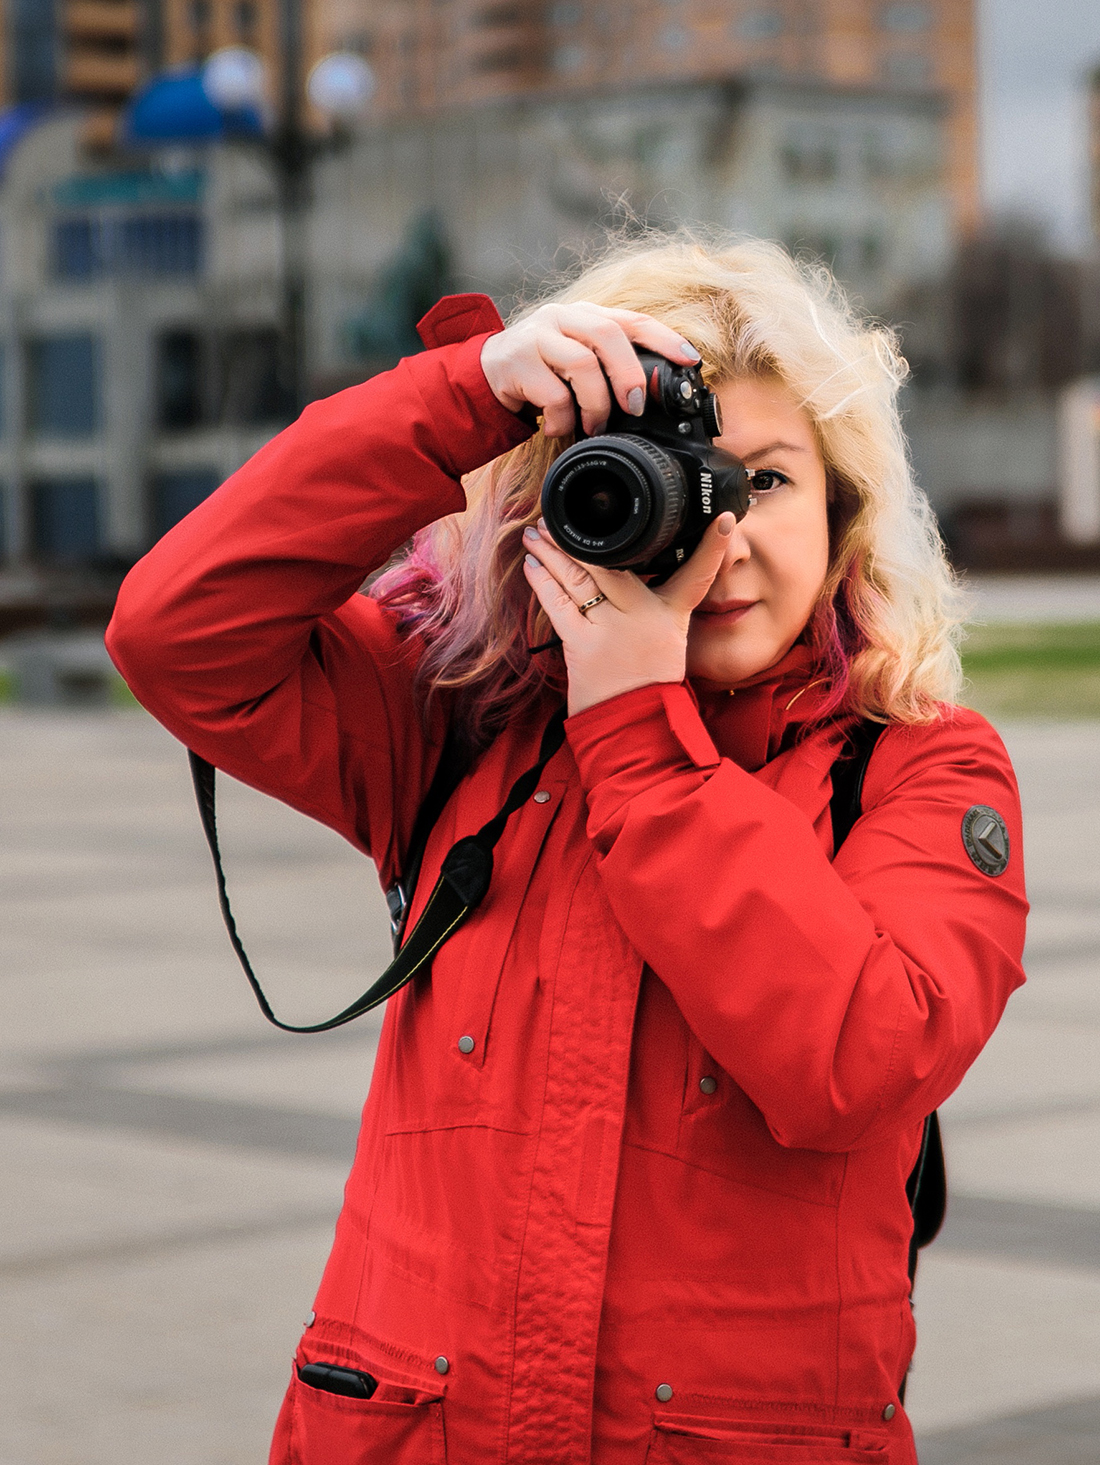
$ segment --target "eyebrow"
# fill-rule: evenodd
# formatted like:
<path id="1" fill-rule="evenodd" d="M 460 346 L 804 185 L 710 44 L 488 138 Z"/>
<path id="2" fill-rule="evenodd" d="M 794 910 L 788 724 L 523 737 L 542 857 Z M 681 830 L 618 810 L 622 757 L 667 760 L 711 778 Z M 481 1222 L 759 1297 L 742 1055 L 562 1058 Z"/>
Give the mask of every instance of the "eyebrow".
<path id="1" fill-rule="evenodd" d="M 797 453 L 807 451 L 805 447 L 782 441 L 777 441 L 744 456 L 741 460 L 747 464 L 757 459 L 766 457 L 777 451 L 785 451 Z"/>

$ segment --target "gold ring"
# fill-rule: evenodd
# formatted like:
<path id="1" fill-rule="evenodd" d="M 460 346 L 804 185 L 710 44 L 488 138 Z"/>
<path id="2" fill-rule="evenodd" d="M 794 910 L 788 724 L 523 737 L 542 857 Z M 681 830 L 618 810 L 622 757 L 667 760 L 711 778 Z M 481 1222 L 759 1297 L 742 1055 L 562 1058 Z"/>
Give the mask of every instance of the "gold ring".
<path id="1" fill-rule="evenodd" d="M 578 609 L 582 614 L 586 614 L 590 609 L 605 601 L 607 597 L 602 593 L 597 593 L 597 595 L 579 605 Z"/>

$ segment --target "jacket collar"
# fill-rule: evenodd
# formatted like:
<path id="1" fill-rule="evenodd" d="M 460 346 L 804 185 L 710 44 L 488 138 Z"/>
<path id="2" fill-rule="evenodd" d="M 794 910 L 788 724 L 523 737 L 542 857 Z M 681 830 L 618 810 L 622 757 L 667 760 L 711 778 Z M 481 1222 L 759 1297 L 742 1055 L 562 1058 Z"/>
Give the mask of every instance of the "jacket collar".
<path id="1" fill-rule="evenodd" d="M 753 773 L 795 741 L 799 729 L 818 716 L 829 692 L 827 678 L 815 676 L 816 666 L 810 647 L 796 643 L 780 661 L 732 689 L 720 689 L 704 683 L 692 684 L 702 717 L 719 753 Z"/>

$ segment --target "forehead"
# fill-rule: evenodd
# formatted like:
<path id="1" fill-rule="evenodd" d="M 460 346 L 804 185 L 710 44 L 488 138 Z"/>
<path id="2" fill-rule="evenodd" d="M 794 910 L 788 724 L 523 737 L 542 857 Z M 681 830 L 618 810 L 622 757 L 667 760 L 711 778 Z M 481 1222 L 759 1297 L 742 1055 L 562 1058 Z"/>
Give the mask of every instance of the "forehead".
<path id="1" fill-rule="evenodd" d="M 723 434 L 718 442 L 737 456 L 745 458 L 772 444 L 783 444 L 783 450 L 793 455 L 807 453 L 820 461 L 821 456 L 817 430 L 809 414 L 789 387 L 778 378 L 754 376 L 734 378 L 717 383 L 714 389 L 722 404 Z"/>

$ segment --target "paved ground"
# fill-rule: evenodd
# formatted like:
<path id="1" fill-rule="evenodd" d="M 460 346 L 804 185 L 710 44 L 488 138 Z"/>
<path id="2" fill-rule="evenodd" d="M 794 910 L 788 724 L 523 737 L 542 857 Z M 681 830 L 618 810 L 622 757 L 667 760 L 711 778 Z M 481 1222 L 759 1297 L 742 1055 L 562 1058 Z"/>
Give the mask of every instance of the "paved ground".
<path id="1" fill-rule="evenodd" d="M 972 577 L 967 584 L 975 618 L 981 622 L 1016 621 L 1063 622 L 1100 621 L 1100 575 L 1082 573 L 1059 575 L 1022 574 L 1018 575 L 985 575 Z"/>
<path id="2" fill-rule="evenodd" d="M 0 1465 L 262 1465 L 293 1347 L 325 1257 L 377 1033 L 369 1019 L 341 1036 L 287 1039 L 264 1026 L 224 941 L 181 751 L 141 713 L 70 715 L 0 713 L 0 1132 L 0 1317 L 0 1373 L 9 1403 L 0 1411 Z M 1029 983 L 945 1116 L 954 1199 L 947 1232 L 922 1262 L 917 1297 L 921 1343 L 909 1397 L 927 1465 L 1092 1465 L 1100 1455 L 1100 901 L 1100 724 L 1007 729 L 1026 797 L 1034 916 Z M 281 1009 L 300 1021 L 337 1010 L 386 959 L 383 907 L 358 859 L 331 835 L 244 791 L 227 790 L 224 828 L 241 922 Z"/>

